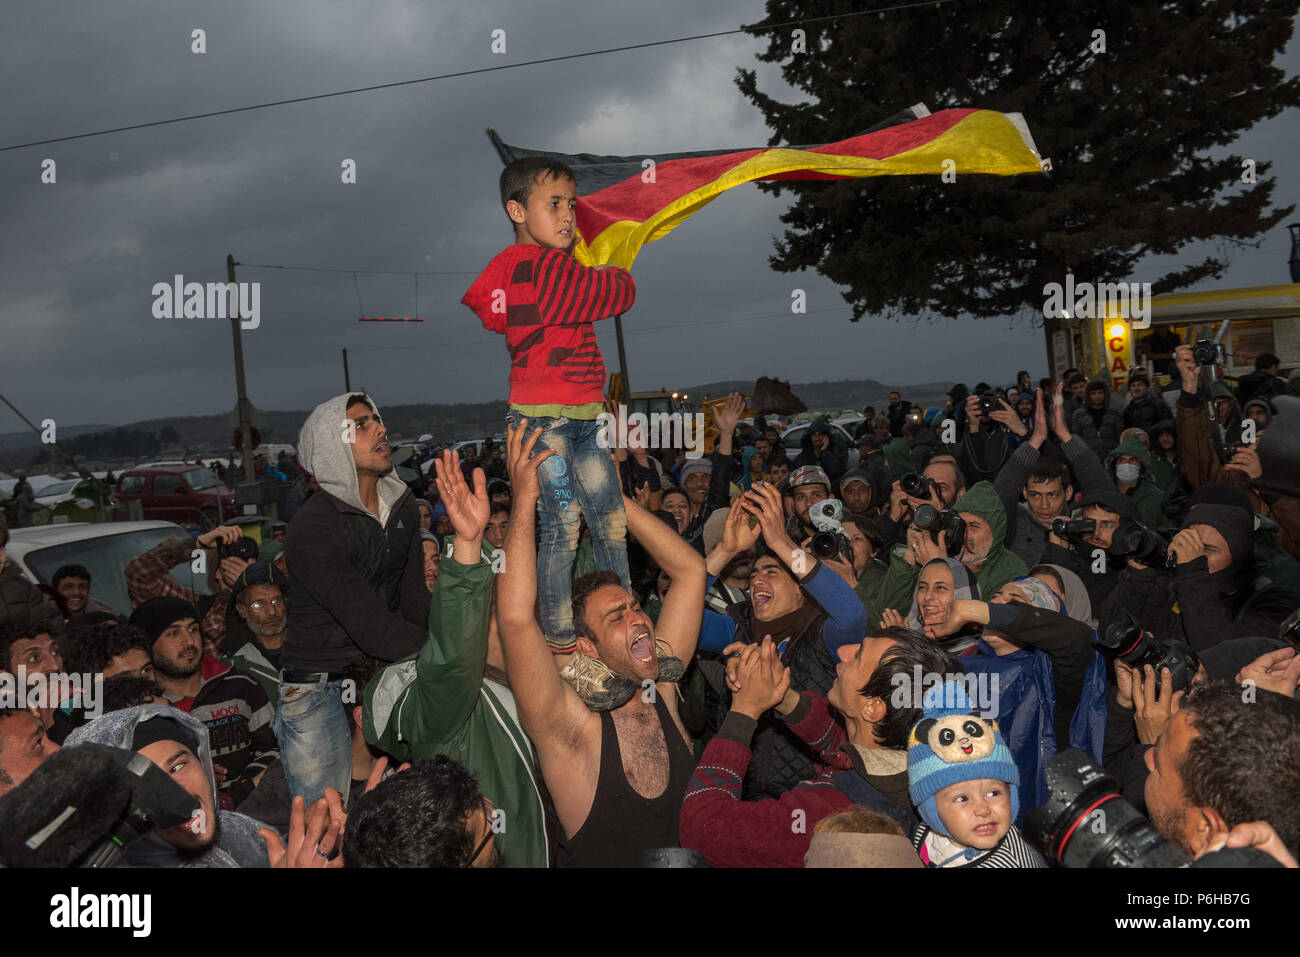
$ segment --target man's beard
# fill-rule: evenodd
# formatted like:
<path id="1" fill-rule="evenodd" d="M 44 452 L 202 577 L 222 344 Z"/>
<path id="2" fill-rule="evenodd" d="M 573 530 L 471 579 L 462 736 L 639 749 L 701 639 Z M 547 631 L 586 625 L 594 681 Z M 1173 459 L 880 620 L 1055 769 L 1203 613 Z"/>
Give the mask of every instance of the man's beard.
<path id="1" fill-rule="evenodd" d="M 272 638 L 284 634 L 287 628 L 287 619 L 281 618 L 278 624 L 258 623 L 254 623 L 251 619 L 247 623 L 250 631 L 256 636 L 262 638 Z"/>
<path id="2" fill-rule="evenodd" d="M 1161 809 L 1148 806 L 1148 815 L 1152 823 L 1163 836 L 1190 857 L 1193 856 L 1193 850 L 1188 844 L 1182 826 L 1182 814 L 1176 809 Z"/>
<path id="3" fill-rule="evenodd" d="M 195 659 L 193 666 L 186 670 L 178 663 L 166 658 L 155 656 L 153 660 L 154 670 L 165 677 L 173 679 L 182 679 L 191 677 L 200 670 L 202 663 L 202 654 L 200 653 Z"/>

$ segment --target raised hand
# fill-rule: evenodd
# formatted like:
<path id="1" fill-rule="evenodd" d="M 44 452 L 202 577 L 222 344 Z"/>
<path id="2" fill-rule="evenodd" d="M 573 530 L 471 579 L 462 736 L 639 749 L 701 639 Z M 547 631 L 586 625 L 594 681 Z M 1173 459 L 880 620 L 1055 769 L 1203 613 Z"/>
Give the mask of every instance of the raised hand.
<path id="1" fill-rule="evenodd" d="M 739 498 L 732 502 L 723 531 L 720 545 L 723 550 L 733 555 L 746 551 L 756 543 L 760 530 L 760 525 L 752 519 L 743 506 L 743 499 Z"/>
<path id="2" fill-rule="evenodd" d="M 729 436 L 733 435 L 739 420 L 742 416 L 745 408 L 745 400 L 739 393 L 733 392 L 728 395 L 724 404 L 716 409 L 714 413 L 714 419 L 720 431 L 720 436 Z"/>
<path id="3" fill-rule="evenodd" d="M 521 419 L 517 427 L 507 429 L 507 441 L 506 462 L 514 499 L 517 501 L 522 498 L 534 504 L 540 496 L 540 481 L 537 476 L 537 469 L 545 460 L 555 454 L 551 449 L 534 455 L 533 451 L 542 431 L 541 427 L 535 428 L 529 435 L 527 427 L 527 419 Z"/>
<path id="4" fill-rule="evenodd" d="M 339 793 L 332 788 L 327 788 L 324 796 L 307 809 L 301 796 L 294 797 L 292 804 L 287 848 L 281 841 L 277 833 L 271 829 L 259 829 L 258 833 L 266 841 L 269 865 L 273 868 L 340 868 L 344 865 L 340 854 L 329 859 L 340 846 L 346 818 L 343 812 Z"/>
<path id="5" fill-rule="evenodd" d="M 766 545 L 779 554 L 788 566 L 794 559 L 794 544 L 790 540 L 785 529 L 784 512 L 780 494 L 770 482 L 757 483 L 741 497 L 742 507 L 750 514 L 757 517 Z"/>
<path id="6" fill-rule="evenodd" d="M 1036 448 L 1041 448 L 1048 436 L 1048 417 L 1045 413 L 1042 387 L 1038 387 L 1036 391 L 1036 407 L 1034 417 L 1034 426 L 1029 442 Z M 1059 401 L 1059 383 L 1056 400 Z M 1055 404 L 1053 410 L 1053 418 L 1055 418 Z"/>
<path id="7" fill-rule="evenodd" d="M 1052 412 L 1052 429 L 1058 440 L 1063 444 L 1071 439 L 1071 435 L 1065 413 L 1063 400 L 1064 380 L 1057 382 L 1054 391 L 1054 398 Z"/>

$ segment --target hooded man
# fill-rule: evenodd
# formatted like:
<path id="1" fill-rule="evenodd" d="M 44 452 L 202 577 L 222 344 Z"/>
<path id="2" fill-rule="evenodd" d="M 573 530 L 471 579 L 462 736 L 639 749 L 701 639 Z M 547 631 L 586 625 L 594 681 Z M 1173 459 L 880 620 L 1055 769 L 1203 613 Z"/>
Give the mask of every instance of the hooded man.
<path id="1" fill-rule="evenodd" d="M 236 808 L 251 794 L 269 765 L 279 758 L 279 748 L 271 726 L 273 707 L 267 693 L 252 674 L 203 655 L 196 608 L 184 600 L 161 596 L 145 602 L 134 611 L 128 623 L 142 631 L 151 644 L 154 677 L 169 702 L 180 711 L 190 713 L 210 729 L 220 791 L 230 808 Z"/>
<path id="2" fill-rule="evenodd" d="M 1246 510 L 1233 505 L 1201 503 L 1194 505 L 1168 548 L 1177 563 L 1171 575 L 1164 567 L 1152 568 L 1130 561 L 1099 614 L 1099 630 L 1133 616 L 1142 628 L 1162 637 L 1182 637 L 1197 652 L 1232 638 L 1276 635 L 1280 624 L 1300 603 L 1300 599 L 1259 574 L 1255 564 L 1253 518 Z"/>
<path id="3" fill-rule="evenodd" d="M 953 507 L 966 523 L 966 542 L 958 558 L 975 573 L 981 594 L 993 595 L 1005 584 L 1013 579 L 1027 575 L 1028 569 L 1022 559 L 1006 549 L 1005 542 L 1007 523 L 1005 509 L 991 483 L 984 481 L 976 484 L 956 500 Z"/>
<path id="4" fill-rule="evenodd" d="M 390 662 L 418 651 L 424 643 L 430 596 L 425 584 L 419 513 L 411 491 L 394 473 L 386 429 L 375 403 L 365 394 L 341 394 L 316 407 L 300 431 L 299 459 L 321 487 L 294 516 L 288 531 L 288 629 L 281 660 L 280 700 L 274 724 L 291 792 L 313 802 L 330 786 L 347 795 L 351 778 L 351 730 L 342 704 L 343 670 L 364 656 Z"/>
<path id="5" fill-rule="evenodd" d="M 1152 465 L 1150 454 L 1144 443 L 1135 435 L 1131 435 L 1116 446 L 1106 460 L 1105 467 L 1114 481 L 1117 491 L 1132 499 L 1139 519 L 1148 528 L 1155 529 L 1164 524 L 1162 508 L 1163 494 L 1151 477 Z"/>
<path id="6" fill-rule="evenodd" d="M 801 452 L 795 463 L 797 467 L 809 466 L 820 467 L 833 482 L 844 472 L 844 467 L 834 449 L 829 425 L 822 419 L 813 422 L 803 438 Z"/>
<path id="7" fill-rule="evenodd" d="M 187 824 L 141 837 L 127 846 L 123 862 L 129 867 L 267 867 L 268 859 L 265 842 L 258 832 L 264 825 L 240 813 L 220 809 L 207 728 L 199 720 L 166 704 L 149 704 L 112 712 L 72 731 L 64 746 L 69 747 L 90 743 L 134 750 L 148 757 L 199 802 L 199 809 Z"/>

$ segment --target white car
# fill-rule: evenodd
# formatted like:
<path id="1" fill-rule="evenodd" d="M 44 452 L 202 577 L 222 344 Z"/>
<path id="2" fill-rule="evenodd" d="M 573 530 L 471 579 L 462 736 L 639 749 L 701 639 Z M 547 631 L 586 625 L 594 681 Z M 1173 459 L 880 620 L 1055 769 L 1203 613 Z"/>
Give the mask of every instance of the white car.
<path id="1" fill-rule="evenodd" d="M 57 482 L 43 487 L 35 497 L 36 503 L 42 507 L 52 508 L 64 502 L 75 500 L 79 498 L 87 501 L 86 507 L 93 503 L 93 492 L 89 483 L 79 478 L 74 478 Z"/>
<path id="2" fill-rule="evenodd" d="M 126 564 L 172 535 L 188 535 L 185 529 L 174 523 L 162 521 L 130 521 L 94 524 L 72 523 L 12 529 L 5 555 L 16 562 L 30 582 L 49 584 L 55 571 L 65 564 L 82 564 L 92 573 L 91 595 L 124 614 L 130 614 L 131 608 L 124 572 Z M 208 592 L 206 576 L 193 573 L 189 563 L 183 563 L 171 571 L 172 577 L 181 584 L 204 593 Z"/>

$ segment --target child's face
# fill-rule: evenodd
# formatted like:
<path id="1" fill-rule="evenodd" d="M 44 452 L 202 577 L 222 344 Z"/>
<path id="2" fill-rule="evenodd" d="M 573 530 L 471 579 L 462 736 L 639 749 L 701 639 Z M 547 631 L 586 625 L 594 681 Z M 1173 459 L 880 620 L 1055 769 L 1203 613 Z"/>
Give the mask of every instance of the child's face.
<path id="1" fill-rule="evenodd" d="M 549 176 L 535 181 L 525 206 L 513 200 L 508 205 L 507 210 L 515 225 L 518 242 L 568 251 L 573 246 L 576 203 L 576 185 L 572 179 Z"/>
<path id="2" fill-rule="evenodd" d="M 988 779 L 975 779 L 951 785 L 936 793 L 936 803 L 939 817 L 954 841 L 964 846 L 989 851 L 1007 834 L 1012 822 L 1009 786 L 1005 782 Z"/>

